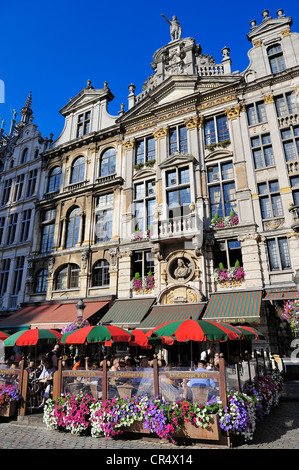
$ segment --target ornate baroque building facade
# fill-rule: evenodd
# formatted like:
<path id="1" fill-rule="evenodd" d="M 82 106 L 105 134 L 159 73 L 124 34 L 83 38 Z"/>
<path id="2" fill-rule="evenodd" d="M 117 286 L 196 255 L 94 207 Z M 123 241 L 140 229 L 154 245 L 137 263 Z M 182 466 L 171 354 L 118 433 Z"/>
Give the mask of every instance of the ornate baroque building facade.
<path id="1" fill-rule="evenodd" d="M 298 235 L 299 181 L 298 163 L 299 159 L 299 34 L 291 31 L 292 19 L 279 10 L 275 19 L 264 10 L 261 25 L 253 21 L 247 37 L 251 44 L 248 68 L 243 72 L 233 72 L 229 47 L 222 48 L 222 61 L 218 64 L 190 37 L 181 38 L 181 31 L 153 55 L 153 73 L 145 82 L 141 93 L 136 96 L 134 84 L 129 85 L 128 110 L 123 104 L 117 117 L 108 113 L 108 104 L 114 97 L 105 81 L 103 88 L 95 89 L 89 80 L 86 87 L 59 111 L 65 118 L 64 128 L 57 140 L 39 144 L 40 180 L 38 196 L 32 207 L 35 213 L 27 262 L 30 269 L 23 306 L 75 302 L 82 297 L 85 302 L 97 301 L 109 306 L 120 300 L 150 299 L 158 306 L 198 305 L 206 318 L 235 322 L 246 321 L 250 324 L 258 320 L 261 328 L 267 335 L 267 343 L 275 351 L 283 347 L 282 339 L 286 327 L 278 317 L 283 300 L 295 294 L 294 274 L 299 267 Z M 142 318 L 113 322 L 130 328 L 146 323 L 146 315 Z M 2 277 L 6 259 L 15 257 L 7 249 L 2 251 Z M 1 210 L 6 218 L 7 204 L 2 204 Z M 23 145 L 19 139 L 14 156 Z M 3 189 L 7 179 L 2 176 Z"/>

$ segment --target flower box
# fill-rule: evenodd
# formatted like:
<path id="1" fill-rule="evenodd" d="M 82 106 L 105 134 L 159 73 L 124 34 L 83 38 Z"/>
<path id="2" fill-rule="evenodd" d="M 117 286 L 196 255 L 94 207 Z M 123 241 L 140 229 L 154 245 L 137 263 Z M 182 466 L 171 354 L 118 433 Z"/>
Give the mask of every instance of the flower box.
<path id="1" fill-rule="evenodd" d="M 9 417 L 16 416 L 18 408 L 17 403 L 16 401 L 11 401 L 0 408 L 0 416 L 5 417 Z"/>
<path id="2" fill-rule="evenodd" d="M 221 430 L 218 421 L 218 413 L 211 416 L 211 420 L 205 428 L 196 426 L 184 419 L 181 429 L 172 436 L 175 438 L 185 438 L 201 440 L 210 440 L 219 441 L 221 437 Z M 143 429 L 143 421 L 135 421 L 128 427 L 124 428 L 125 432 L 145 434 L 155 436 L 155 433 L 150 433 L 149 429 Z"/>

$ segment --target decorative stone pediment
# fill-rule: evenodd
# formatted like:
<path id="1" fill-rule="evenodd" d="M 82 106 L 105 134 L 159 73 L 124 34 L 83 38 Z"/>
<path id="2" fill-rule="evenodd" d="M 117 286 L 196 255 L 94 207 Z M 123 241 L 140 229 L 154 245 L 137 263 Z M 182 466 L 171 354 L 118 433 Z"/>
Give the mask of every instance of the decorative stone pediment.
<path id="1" fill-rule="evenodd" d="M 193 303 L 197 303 L 202 301 L 202 295 L 200 291 L 192 286 L 184 285 L 176 284 L 178 285 L 170 285 L 160 293 L 158 300 L 158 304 L 176 304 Z"/>
<path id="2" fill-rule="evenodd" d="M 206 162 L 209 162 L 214 160 L 218 160 L 221 158 L 233 157 L 233 153 L 230 151 L 222 148 L 218 146 L 219 147 L 215 147 L 215 150 L 211 151 L 205 159 Z"/>
<path id="3" fill-rule="evenodd" d="M 107 85 L 102 89 L 94 89 L 93 87 L 89 86 L 85 88 L 73 98 L 70 98 L 70 100 L 59 112 L 64 116 L 77 111 L 87 106 L 103 100 L 107 102 L 113 100 L 114 96 L 111 92 Z"/>
<path id="4" fill-rule="evenodd" d="M 265 35 L 266 36 L 275 31 L 282 33 L 287 30 L 292 24 L 292 18 L 284 16 L 280 10 L 280 16 L 277 18 L 273 18 L 269 16 L 269 13 L 266 9 L 263 13 L 264 19 L 260 25 L 256 26 L 255 20 L 251 22 L 252 28 L 251 32 L 247 36 L 249 40 L 253 43 Z"/>
<path id="5" fill-rule="evenodd" d="M 196 161 L 195 157 L 189 154 L 183 154 L 178 152 L 174 154 L 159 165 L 161 169 L 164 169 L 182 164 L 188 164 Z"/>
<path id="6" fill-rule="evenodd" d="M 133 175 L 133 180 L 142 179 L 144 179 L 150 177 L 156 177 L 156 173 L 155 171 L 151 169 L 144 168 L 136 172 L 134 176 Z"/>

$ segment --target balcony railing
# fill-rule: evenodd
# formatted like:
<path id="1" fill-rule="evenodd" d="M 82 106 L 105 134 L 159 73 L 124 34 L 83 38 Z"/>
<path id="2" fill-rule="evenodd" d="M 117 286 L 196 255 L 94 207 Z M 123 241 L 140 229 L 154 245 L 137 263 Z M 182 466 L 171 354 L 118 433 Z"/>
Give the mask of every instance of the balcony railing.
<path id="1" fill-rule="evenodd" d="M 287 115 L 280 117 L 278 117 L 279 126 L 282 127 L 290 126 L 291 125 L 298 124 L 299 122 L 299 113 L 294 113 L 292 114 Z"/>
<path id="2" fill-rule="evenodd" d="M 200 220 L 195 213 L 191 213 L 180 217 L 172 218 L 160 221 L 155 221 L 153 224 L 153 233 L 151 239 L 152 240 L 164 239 L 169 238 L 189 238 L 193 236 L 198 234 L 200 230 Z"/>

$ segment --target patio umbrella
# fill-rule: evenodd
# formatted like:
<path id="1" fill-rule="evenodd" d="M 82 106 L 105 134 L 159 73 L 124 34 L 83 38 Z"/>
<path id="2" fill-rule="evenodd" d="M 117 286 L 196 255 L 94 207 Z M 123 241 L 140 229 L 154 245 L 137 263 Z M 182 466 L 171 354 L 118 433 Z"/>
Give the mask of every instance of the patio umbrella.
<path id="1" fill-rule="evenodd" d="M 61 344 L 73 344 L 96 343 L 108 343 L 113 344 L 110 342 L 128 342 L 134 339 L 130 333 L 123 329 L 110 325 L 98 325 L 94 326 L 81 328 L 73 332 L 63 335 L 60 341 Z"/>
<path id="2" fill-rule="evenodd" d="M 241 326 L 239 325 L 235 327 L 242 332 L 244 336 L 245 339 L 251 339 L 255 340 L 260 339 L 265 339 L 265 336 L 260 332 L 254 328 L 246 326 Z"/>
<path id="3" fill-rule="evenodd" d="M 220 341 L 237 340 L 243 338 L 243 333 L 236 328 L 231 326 L 205 320 L 197 320 L 189 319 L 187 320 L 170 322 L 154 330 L 154 333 L 160 336 L 175 336 L 178 342 L 191 341 Z"/>
<path id="4" fill-rule="evenodd" d="M 134 336 L 134 340 L 129 342 L 129 346 L 151 347 L 152 344 L 159 342 L 170 345 L 174 344 L 175 339 L 174 337 L 160 336 L 156 335 L 154 331 L 152 330 L 148 331 L 140 329 L 135 329 L 130 332 Z"/>
<path id="5" fill-rule="evenodd" d="M 24 331 L 20 331 L 13 334 L 3 341 L 4 346 L 33 346 L 38 344 L 42 340 L 46 340 L 49 342 L 58 342 L 62 336 L 62 334 L 54 330 L 48 329 L 32 329 Z"/>
<path id="6" fill-rule="evenodd" d="M 8 336 L 6 333 L 0 331 L 0 340 L 2 340 L 2 341 L 8 338 L 9 334 Z"/>

